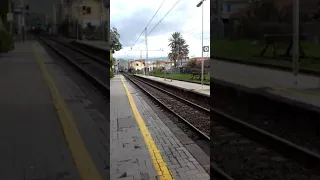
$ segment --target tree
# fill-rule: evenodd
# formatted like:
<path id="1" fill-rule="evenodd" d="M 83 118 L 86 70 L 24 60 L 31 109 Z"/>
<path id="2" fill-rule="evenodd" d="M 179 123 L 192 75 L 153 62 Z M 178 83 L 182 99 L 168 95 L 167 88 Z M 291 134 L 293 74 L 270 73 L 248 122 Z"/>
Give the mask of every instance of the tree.
<path id="1" fill-rule="evenodd" d="M 170 42 L 168 46 L 171 48 L 171 53 L 168 54 L 168 58 L 174 62 L 174 66 L 176 67 L 177 65 L 177 61 L 182 59 L 188 56 L 189 52 L 189 45 L 187 45 L 185 39 L 183 39 L 182 35 L 178 32 L 174 32 L 169 39 L 169 43 Z"/>
<path id="2" fill-rule="evenodd" d="M 118 51 L 122 49 L 122 44 L 120 42 L 120 35 L 115 27 L 114 26 L 111 30 L 110 28 L 110 51 L 111 49 L 112 53 L 115 53 L 115 51 Z"/>
<path id="3" fill-rule="evenodd" d="M 188 62 L 187 67 L 190 68 L 197 68 L 196 59 L 192 59 Z"/>

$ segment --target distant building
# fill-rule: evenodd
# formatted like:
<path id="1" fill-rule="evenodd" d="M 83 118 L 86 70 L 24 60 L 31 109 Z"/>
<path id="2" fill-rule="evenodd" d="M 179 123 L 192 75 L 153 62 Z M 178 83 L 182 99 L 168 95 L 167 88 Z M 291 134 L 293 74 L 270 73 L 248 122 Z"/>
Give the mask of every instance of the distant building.
<path id="1" fill-rule="evenodd" d="M 177 66 L 177 67 L 181 67 L 180 68 L 184 66 L 186 63 L 187 65 L 189 61 L 189 57 L 186 57 L 186 58 L 179 60 L 178 59 Z"/>
<path id="2" fill-rule="evenodd" d="M 94 27 L 96 32 L 101 32 L 99 35 L 103 34 L 102 33 L 102 29 L 106 30 L 105 31 L 105 40 L 108 40 L 110 28 L 110 8 L 109 1 L 103 0 L 82 0 L 82 2 L 77 4 L 77 0 L 65 0 L 61 2 L 60 12 L 59 12 L 62 19 L 76 20 L 79 19 L 80 23 L 81 24 L 83 28 L 87 28 L 89 24 L 90 25 Z"/>
<path id="3" fill-rule="evenodd" d="M 157 60 L 155 63 L 155 67 L 159 69 L 164 68 L 165 70 L 169 70 L 174 66 L 173 62 L 171 65 L 170 61 L 161 60 Z"/>
<path id="4" fill-rule="evenodd" d="M 146 66 L 144 64 L 145 60 L 144 59 L 140 59 L 138 60 L 134 60 L 129 62 L 129 68 L 135 69 L 136 71 L 139 70 L 144 70 L 142 69 Z"/>

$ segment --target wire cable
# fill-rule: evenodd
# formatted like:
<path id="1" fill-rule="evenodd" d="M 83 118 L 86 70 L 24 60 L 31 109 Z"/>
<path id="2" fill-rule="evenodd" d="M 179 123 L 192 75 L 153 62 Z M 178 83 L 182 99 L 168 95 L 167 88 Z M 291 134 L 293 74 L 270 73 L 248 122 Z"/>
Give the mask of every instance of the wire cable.
<path id="1" fill-rule="evenodd" d="M 142 32 L 135 42 L 132 46 L 133 47 L 142 35 L 145 31 L 145 30 L 149 25 L 160 9 L 163 5 L 166 0 L 163 0 L 162 4 L 161 4 L 155 13 L 146 26 L 143 30 Z"/>
<path id="2" fill-rule="evenodd" d="M 149 36 L 155 29 L 163 20 L 174 8 L 180 1 L 181 0 L 178 0 L 171 8 L 164 16 L 153 28 L 149 33 L 149 34 L 146 35 Z M 145 39 L 141 41 L 140 46 L 145 40 Z"/>
<path id="3" fill-rule="evenodd" d="M 178 0 L 172 7 L 165 15 L 154 27 L 148 34 L 147 36 L 149 36 L 154 30 L 163 20 L 174 8 L 180 1 L 181 0 Z"/>
<path id="4" fill-rule="evenodd" d="M 163 5 L 166 0 L 164 0 L 161 5 L 160 5 L 158 9 L 149 22 L 146 27 L 146 29 L 151 22 L 160 9 Z"/>

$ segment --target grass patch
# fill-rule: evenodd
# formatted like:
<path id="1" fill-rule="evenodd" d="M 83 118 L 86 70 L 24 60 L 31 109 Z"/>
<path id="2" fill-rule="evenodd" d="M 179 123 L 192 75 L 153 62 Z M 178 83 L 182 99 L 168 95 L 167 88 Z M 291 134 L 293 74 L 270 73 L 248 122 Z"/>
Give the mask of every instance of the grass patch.
<path id="1" fill-rule="evenodd" d="M 167 73 L 166 76 L 166 78 L 171 79 L 184 81 L 189 82 L 197 83 L 201 83 L 201 80 L 193 79 L 191 81 L 192 74 L 171 74 Z M 150 75 L 153 76 L 164 78 L 165 76 L 165 74 L 161 72 L 151 72 Z M 205 77 L 204 84 L 209 85 L 210 85 L 210 77 L 207 75 L 205 75 Z M 198 77 L 197 75 L 196 79 Z"/>
<path id="2" fill-rule="evenodd" d="M 285 59 L 280 57 L 276 59 L 272 59 L 273 55 L 272 46 L 269 45 L 264 57 L 258 57 L 265 45 L 264 42 L 260 42 L 252 43 L 252 41 L 246 40 L 230 40 L 223 39 L 211 41 L 211 51 L 213 56 L 229 58 L 234 59 L 248 63 L 253 62 L 261 64 L 267 64 L 284 67 L 292 67 L 291 56 Z M 303 41 L 302 40 L 301 45 L 307 57 L 302 59 L 301 58 L 301 63 L 300 68 L 305 70 L 309 70 L 313 71 L 320 72 L 320 45 L 311 42 Z M 277 43 L 276 45 L 277 55 L 281 55 L 285 54 L 288 44 L 289 43 Z"/>

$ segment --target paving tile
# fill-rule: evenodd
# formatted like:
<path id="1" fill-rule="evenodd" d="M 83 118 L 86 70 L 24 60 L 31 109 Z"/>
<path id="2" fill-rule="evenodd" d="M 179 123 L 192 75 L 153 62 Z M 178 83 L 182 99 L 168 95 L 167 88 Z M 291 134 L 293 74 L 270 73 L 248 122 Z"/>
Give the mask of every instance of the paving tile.
<path id="1" fill-rule="evenodd" d="M 133 115 L 132 111 L 125 110 L 126 108 L 130 108 L 128 100 L 126 100 L 126 96 L 120 81 L 111 81 L 111 87 L 115 89 L 111 90 L 116 93 L 111 95 L 111 103 L 117 106 L 117 110 L 112 111 L 113 115 L 111 121 L 111 127 L 115 127 L 117 129 L 113 129 L 111 146 L 115 146 L 112 148 L 111 156 L 112 162 L 118 164 L 120 168 L 116 171 L 112 171 L 112 173 L 126 173 L 129 177 L 133 176 L 133 179 L 158 179 L 155 169 L 146 145 Z M 195 158 L 191 155 L 185 147 L 171 131 L 161 120 L 139 94 L 139 93 L 135 91 L 131 94 L 140 113 L 162 157 L 175 179 L 188 179 L 188 173 L 196 178 L 196 174 L 195 170 L 199 172 L 199 171 L 193 162 L 197 162 Z M 130 91 L 134 90 L 129 83 L 125 83 Z M 125 100 L 120 103 L 119 99 Z M 117 75 L 114 80 L 119 79 Z M 193 161 L 188 161 L 191 157 Z M 129 170 L 127 167 L 133 167 Z"/>

